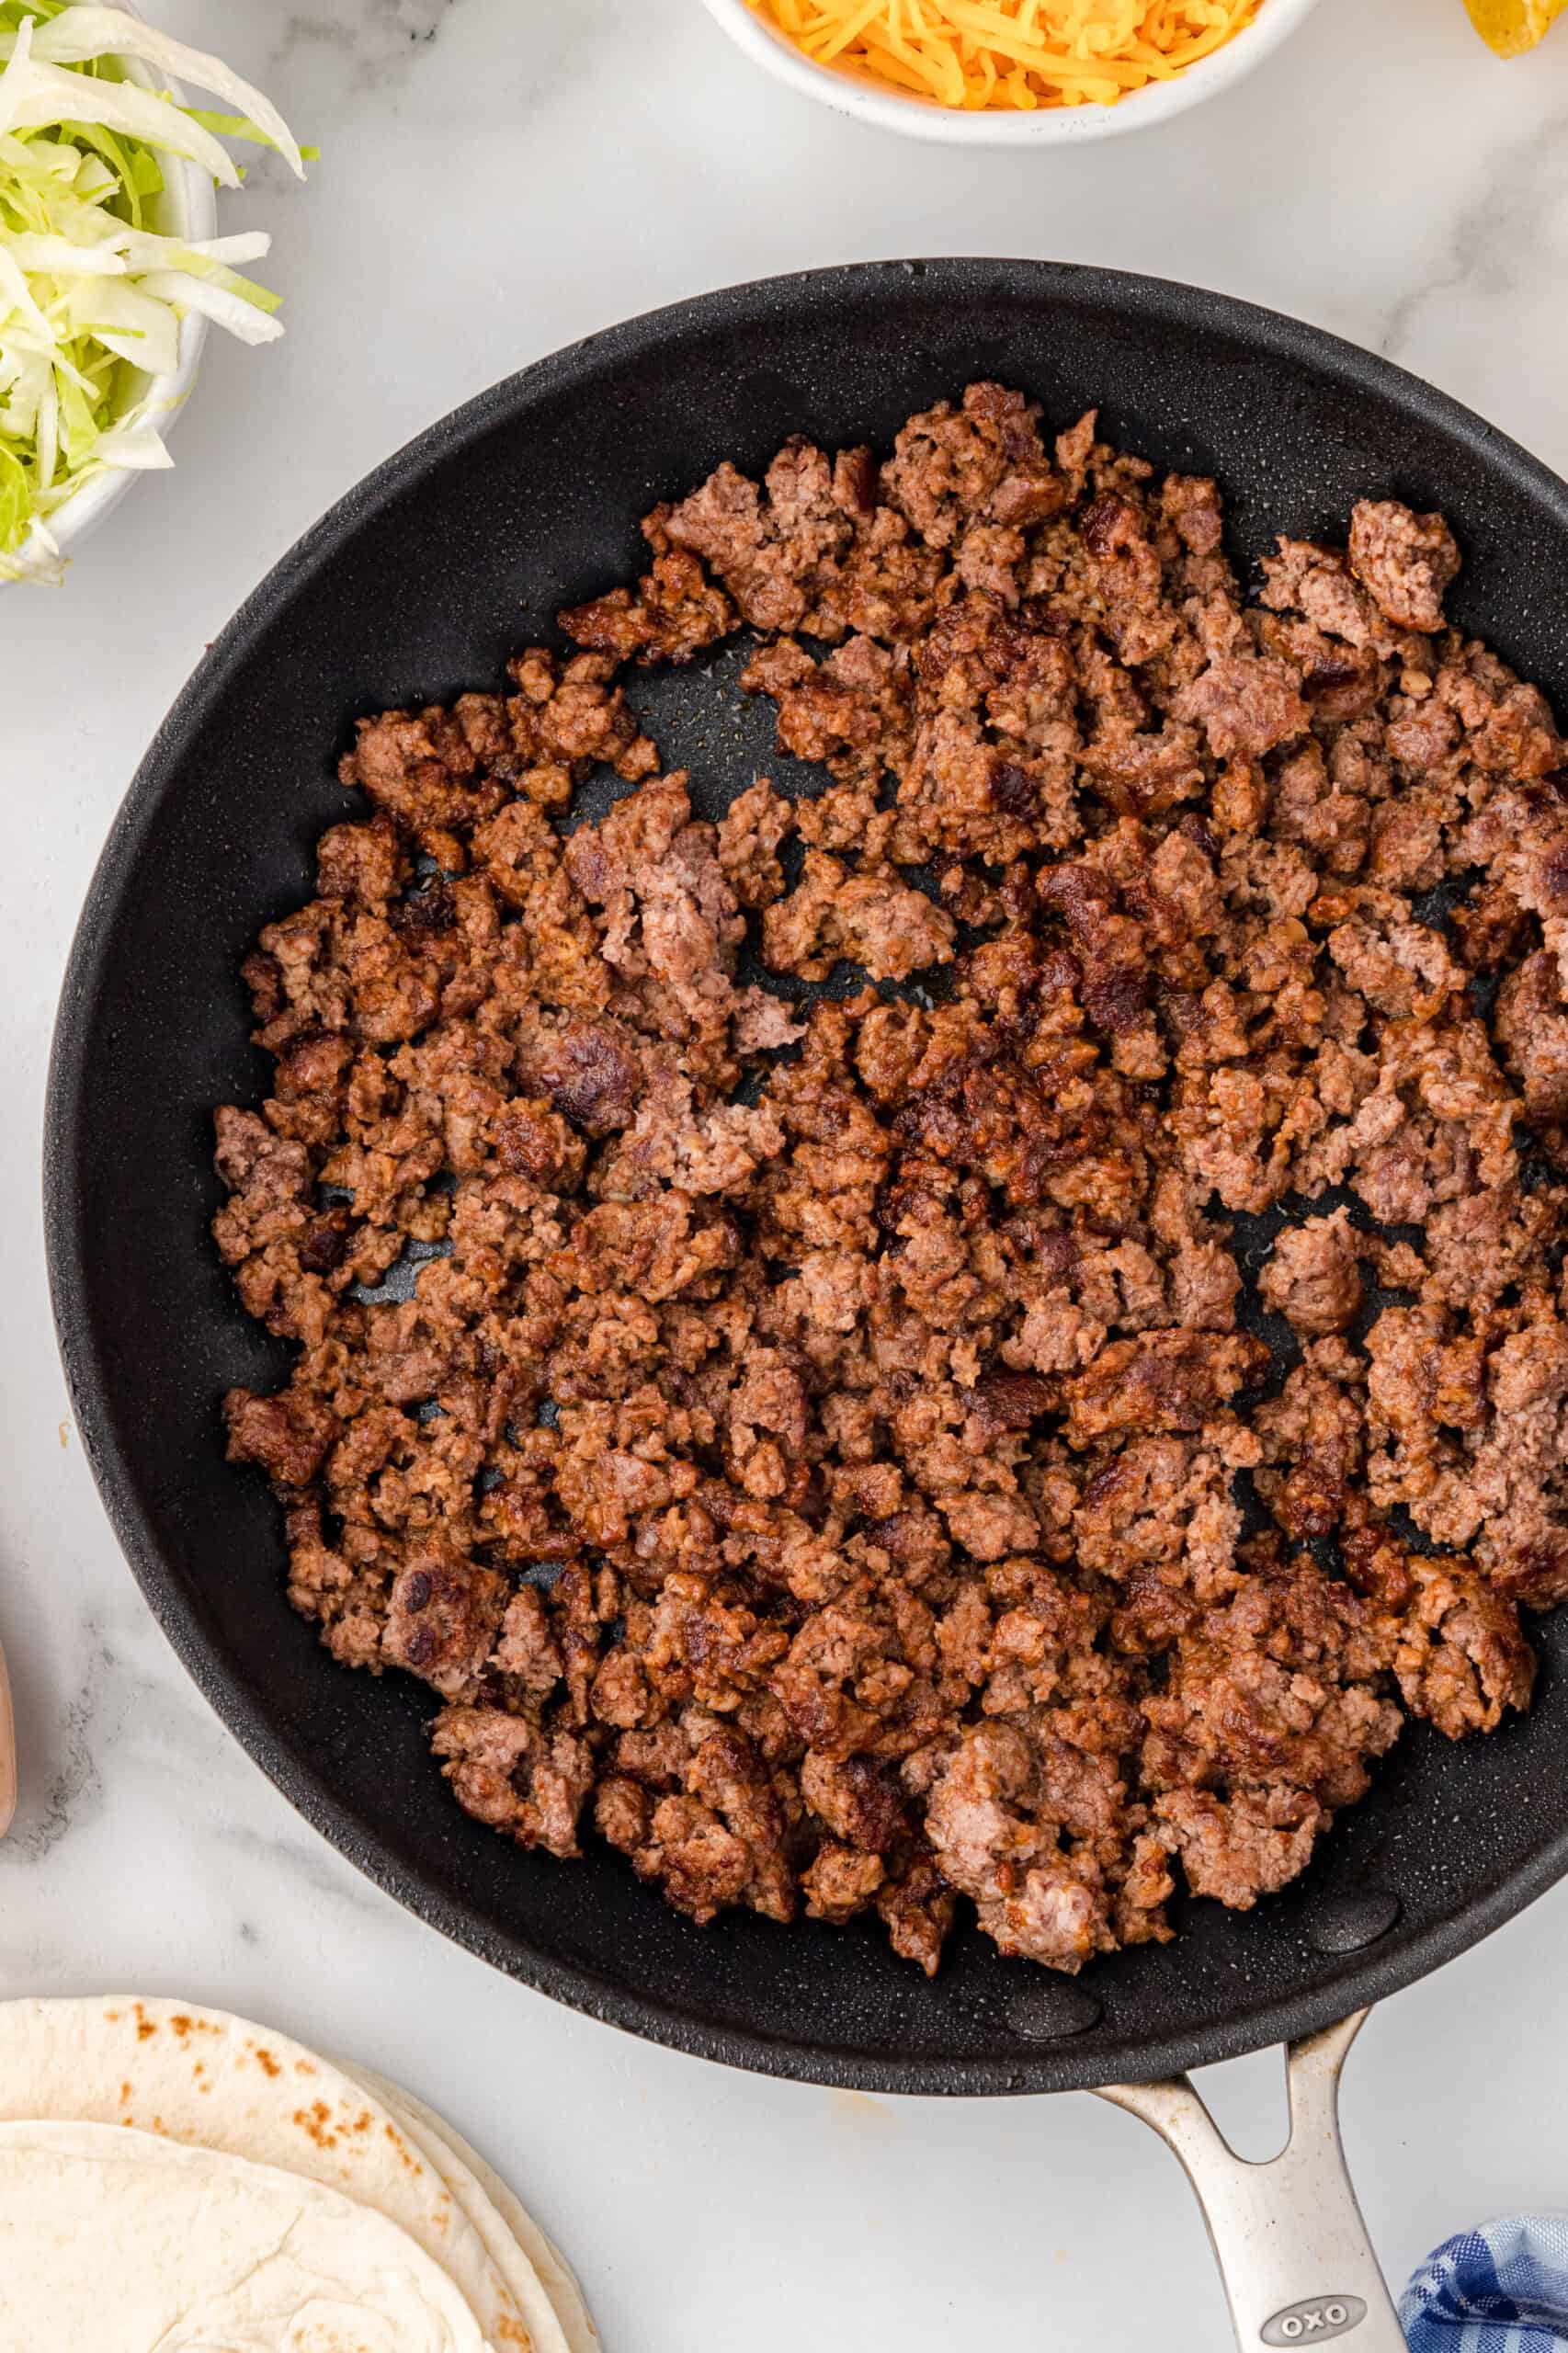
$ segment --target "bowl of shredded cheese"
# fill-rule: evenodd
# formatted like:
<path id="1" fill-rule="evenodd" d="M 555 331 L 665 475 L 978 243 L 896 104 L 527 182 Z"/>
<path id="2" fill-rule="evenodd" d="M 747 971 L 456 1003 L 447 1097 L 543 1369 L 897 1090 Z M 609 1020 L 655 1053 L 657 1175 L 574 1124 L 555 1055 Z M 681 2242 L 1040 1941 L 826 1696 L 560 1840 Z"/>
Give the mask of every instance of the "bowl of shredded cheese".
<path id="1" fill-rule="evenodd" d="M 705 0 L 710 12 L 744 51 L 787 85 L 849 115 L 905 134 L 944 142 L 1006 146 L 1064 144 L 1113 135 L 1163 121 L 1233 85 L 1281 44 L 1314 7 L 1317 0 Z"/>

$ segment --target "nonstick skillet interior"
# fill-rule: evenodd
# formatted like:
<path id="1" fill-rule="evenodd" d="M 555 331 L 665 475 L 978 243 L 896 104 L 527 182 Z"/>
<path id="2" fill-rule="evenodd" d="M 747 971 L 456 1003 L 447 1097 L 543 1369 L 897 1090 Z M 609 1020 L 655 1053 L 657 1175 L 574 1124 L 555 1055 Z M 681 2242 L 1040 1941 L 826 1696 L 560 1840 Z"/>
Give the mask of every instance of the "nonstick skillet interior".
<path id="1" fill-rule="evenodd" d="M 313 838 L 347 809 L 333 770 L 355 713 L 493 683 L 508 651 L 551 632 L 553 611 L 632 573 L 639 516 L 729 456 L 756 471 L 789 434 L 885 446 L 907 414 L 984 374 L 1025 385 L 1059 426 L 1098 402 L 1110 437 L 1164 464 L 1217 474 L 1227 498 L 1233 553 L 1249 564 L 1276 531 L 1334 536 L 1358 494 L 1395 494 L 1448 512 L 1468 556 L 1454 610 L 1568 709 L 1568 490 L 1513 444 L 1412 378 L 1297 323 L 1161 281 L 1024 262 L 945 261 L 833 270 L 727 290 L 610 331 L 509 380 L 430 431 L 352 493 L 273 572 L 207 656 L 149 751 L 103 856 L 73 952 L 54 1046 L 47 1143 L 48 1226 L 55 1309 L 78 1422 L 115 1528 L 149 1600 L 202 1690 L 289 1798 L 355 1861 L 423 1916 L 519 1978 L 610 2022 L 710 2058 L 824 2082 L 914 2091 L 1021 2092 L 1159 2075 L 1309 2030 L 1406 1982 L 1476 1939 L 1568 1868 L 1568 1623 L 1540 1629 L 1546 1671 L 1528 1721 L 1456 1749 L 1424 1727 L 1408 1735 L 1296 1887 L 1246 1916 L 1187 1904 L 1177 1942 L 1099 1962 L 1076 1985 L 1001 1958 L 971 1929 L 930 1985 L 867 1933 L 732 1917 L 699 1932 L 602 1850 L 572 1866 L 517 1851 L 459 1811 L 424 1749 L 427 1693 L 338 1669 L 284 1603 L 279 1518 L 258 1474 L 224 1465 L 217 1403 L 227 1385 L 281 1382 L 288 1357 L 241 1313 L 211 1251 L 210 1107 L 266 1091 L 235 969 L 260 926 L 308 895 Z M 701 814 L 777 763 L 767 711 L 738 712 L 731 664 L 635 688 L 670 764 L 689 764 Z"/>

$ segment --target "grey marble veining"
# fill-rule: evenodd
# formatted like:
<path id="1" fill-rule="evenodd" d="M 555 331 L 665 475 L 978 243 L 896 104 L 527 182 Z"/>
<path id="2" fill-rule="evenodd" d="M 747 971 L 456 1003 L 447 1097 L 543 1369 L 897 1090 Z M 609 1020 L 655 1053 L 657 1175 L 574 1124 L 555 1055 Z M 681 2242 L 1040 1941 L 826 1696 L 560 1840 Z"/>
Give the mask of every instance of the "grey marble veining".
<path id="1" fill-rule="evenodd" d="M 1488 142 L 1475 155 L 1435 255 L 1394 298 L 1380 345 L 1389 357 L 1400 359 L 1419 346 L 1424 326 L 1458 304 L 1523 302 L 1560 286 L 1567 252 L 1562 157 L 1568 132 L 1568 107 L 1558 102 L 1518 141 L 1499 147 Z"/>
<path id="2" fill-rule="evenodd" d="M 130 771 L 203 645 L 284 548 L 373 462 L 457 402 L 524 362 L 613 319 L 731 279 L 854 258 L 939 252 L 1031 253 L 1142 268 L 1295 312 L 1417 369 L 1568 472 L 1568 25 L 1534 58 L 1504 68 L 1476 47 L 1459 0 L 1325 0 L 1293 46 L 1231 97 L 1158 132 L 1069 157 L 941 154 L 858 129 L 766 85 L 722 41 L 695 0 L 147 0 L 149 14 L 260 77 L 324 155 L 302 191 L 264 158 L 225 219 L 274 227 L 289 337 L 260 354 L 213 346 L 174 444 L 178 468 L 127 500 L 60 594 L 2 592 L 0 770 L 10 818 L 0 953 L 0 1279 L 6 1341 L 0 1352 L 0 1627 L 16 1680 L 23 1804 L 0 1857 L 0 1993 L 154 1987 L 243 2009 L 404 2079 L 440 2105 L 511 2177 L 579 2264 L 616 2353 L 688 2353 L 691 2347 L 947 2353 L 954 2339 L 1203 2353 L 1226 2341 L 1222 2308 L 1188 2193 L 1153 2138 L 1095 2102 L 909 2103 L 851 2099 L 721 2074 L 594 2027 L 497 1978 L 395 1908 L 292 1815 L 187 1683 L 122 1566 L 73 1432 L 48 1319 L 38 1205 L 39 1126 L 51 1008 L 77 905 Z M 1563 1891 L 1377 2017 L 1350 2063 L 1346 2129 L 1373 2234 L 1396 2276 L 1452 2226 L 1529 2199 L 1560 2205 L 1568 2156 Z M 1262 2058 L 1218 2072 L 1215 2100 L 1246 2147 L 1276 2140 L 1277 2072 Z"/>
<path id="3" fill-rule="evenodd" d="M 436 42 L 462 0 L 374 0 L 374 5 L 335 6 L 324 0 L 320 6 L 278 11 L 267 43 L 273 73 L 295 73 L 327 97 L 335 82 L 347 96 L 366 98 L 384 94 L 416 71 L 422 51 Z"/>

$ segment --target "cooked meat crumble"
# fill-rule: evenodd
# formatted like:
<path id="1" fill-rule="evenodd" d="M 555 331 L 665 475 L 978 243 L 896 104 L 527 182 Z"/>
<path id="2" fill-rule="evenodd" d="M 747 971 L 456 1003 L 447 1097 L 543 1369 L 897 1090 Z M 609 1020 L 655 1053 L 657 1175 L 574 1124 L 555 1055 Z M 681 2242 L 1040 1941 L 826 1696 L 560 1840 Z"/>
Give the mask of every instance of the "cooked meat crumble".
<path id="1" fill-rule="evenodd" d="M 300 1347 L 286 1391 L 229 1396 L 230 1457 L 267 1470 L 286 1512 L 292 1598 L 342 1663 L 421 1676 L 439 1697 L 431 1742 L 458 1800 L 485 1824 L 563 1858 L 597 1835 L 695 1920 L 743 1904 L 779 1922 L 879 1914 L 897 1951 L 932 1972 L 961 1901 L 1003 1949 L 1067 1972 L 1116 1947 L 1165 1938 L 1176 1887 L 1244 1909 L 1293 1878 L 1414 1715 L 1456 1739 L 1528 1705 L 1535 1663 L 1517 1614 L 1568 1597 L 1568 1292 L 1560 1263 L 1568 1087 L 1568 775 L 1546 701 L 1442 616 L 1460 553 L 1442 517 L 1364 502 L 1338 549 L 1282 539 L 1248 605 L 1223 554 L 1217 490 L 1105 447 L 1090 415 L 1050 442 L 1021 395 L 983 383 L 907 423 L 888 462 L 791 442 L 757 483 L 730 467 L 647 519 L 648 575 L 561 617 L 574 653 L 524 652 L 505 692 L 364 722 L 342 773 L 369 807 L 322 839 L 316 898 L 265 932 L 245 967 L 274 1094 L 218 1114 L 219 1245 L 247 1311 Z M 689 661 L 744 628 L 755 633 L 743 688 L 775 702 L 780 747 L 828 772 L 795 797 L 759 779 L 710 826 L 638 725 L 616 665 Z M 625 790 L 600 820 L 564 824 L 579 785 L 608 766 Z"/>

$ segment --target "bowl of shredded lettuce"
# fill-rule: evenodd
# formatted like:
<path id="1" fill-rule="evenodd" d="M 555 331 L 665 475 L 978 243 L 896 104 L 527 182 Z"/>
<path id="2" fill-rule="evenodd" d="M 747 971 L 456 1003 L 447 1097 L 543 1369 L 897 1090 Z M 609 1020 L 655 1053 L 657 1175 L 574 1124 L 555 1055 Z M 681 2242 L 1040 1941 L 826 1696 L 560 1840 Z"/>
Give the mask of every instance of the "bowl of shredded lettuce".
<path id="1" fill-rule="evenodd" d="M 138 474 L 170 464 L 165 433 L 193 384 L 202 339 L 210 324 L 256 345 L 279 335 L 276 297 L 243 272 L 270 248 L 265 232 L 217 235 L 215 189 L 242 179 L 225 138 L 276 148 L 302 177 L 302 153 L 276 108 L 220 61 L 155 31 L 129 8 L 73 0 L 0 0 L 0 580 L 60 581 L 68 555 Z M 187 85 L 234 111 L 212 112 L 187 102 Z"/>

